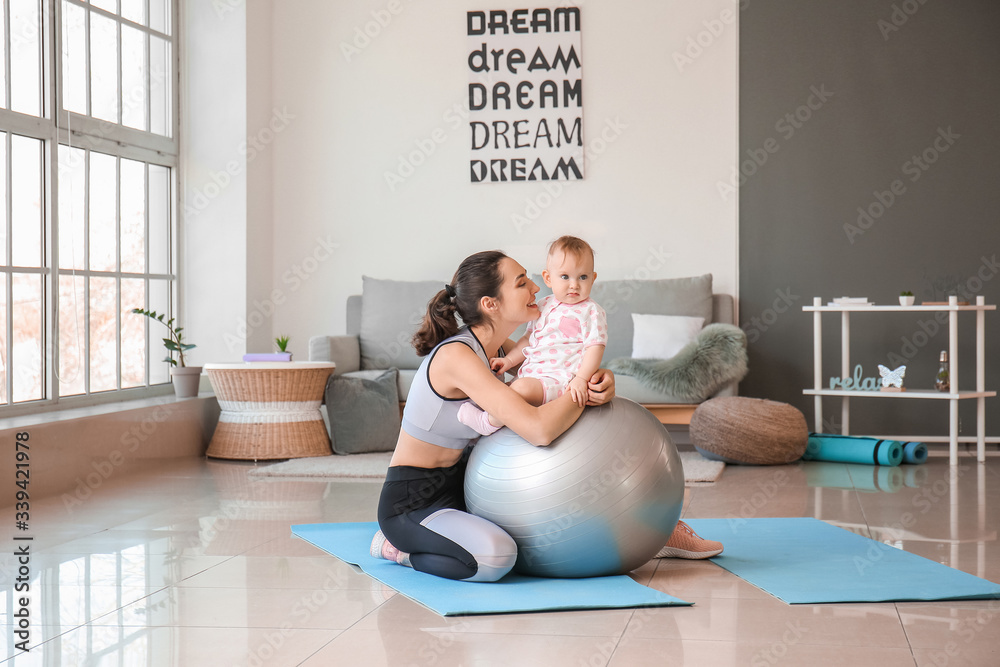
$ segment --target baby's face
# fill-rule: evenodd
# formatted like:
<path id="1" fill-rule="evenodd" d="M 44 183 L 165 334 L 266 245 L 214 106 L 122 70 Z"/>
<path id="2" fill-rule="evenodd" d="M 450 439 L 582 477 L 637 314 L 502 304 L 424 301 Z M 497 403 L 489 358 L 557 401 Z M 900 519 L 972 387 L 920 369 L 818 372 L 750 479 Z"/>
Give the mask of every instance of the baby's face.
<path id="1" fill-rule="evenodd" d="M 596 279 L 593 256 L 588 253 L 582 257 L 577 257 L 574 253 L 557 252 L 547 258 L 546 268 L 543 272 L 543 278 L 547 286 L 551 288 L 555 297 L 561 302 L 572 305 L 580 302 L 589 298 L 593 284 Z"/>

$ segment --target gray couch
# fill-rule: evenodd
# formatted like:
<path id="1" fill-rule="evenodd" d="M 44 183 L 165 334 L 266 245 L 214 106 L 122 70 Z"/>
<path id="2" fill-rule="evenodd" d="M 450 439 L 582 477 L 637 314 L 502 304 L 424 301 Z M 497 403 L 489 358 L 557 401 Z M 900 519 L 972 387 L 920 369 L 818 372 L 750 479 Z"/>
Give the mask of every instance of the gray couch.
<path id="1" fill-rule="evenodd" d="M 399 369 L 398 386 L 400 401 L 404 400 L 420 360 L 408 342 L 413 332 L 418 327 L 429 300 L 444 284 L 439 281 L 410 282 L 383 280 L 364 277 L 363 294 L 350 296 L 347 301 L 346 334 L 313 336 L 309 342 L 309 360 L 314 361 L 334 361 L 337 365 L 335 374 L 371 376 L 371 371 L 395 367 Z M 705 323 L 735 323 L 733 296 L 712 293 L 711 274 L 696 277 L 655 280 L 597 280 L 590 296 L 605 309 L 608 316 L 608 340 L 602 365 L 616 358 L 631 356 L 633 335 L 632 313 L 705 317 Z M 664 424 L 687 424 L 697 405 L 651 389 L 632 377 L 620 374 L 616 376 L 617 394 L 646 406 Z M 717 392 L 716 396 L 736 394 L 736 382 Z M 547 291 L 539 278 L 535 280 L 542 288 L 541 297 Z"/>

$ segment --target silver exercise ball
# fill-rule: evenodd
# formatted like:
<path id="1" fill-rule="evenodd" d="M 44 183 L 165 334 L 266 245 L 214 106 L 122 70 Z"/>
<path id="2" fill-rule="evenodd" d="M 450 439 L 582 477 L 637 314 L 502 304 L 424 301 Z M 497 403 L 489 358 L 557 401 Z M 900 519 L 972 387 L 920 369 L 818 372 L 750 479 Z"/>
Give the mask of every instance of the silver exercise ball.
<path id="1" fill-rule="evenodd" d="M 464 479 L 467 510 L 499 525 L 513 537 L 519 549 L 515 570 L 521 574 L 549 577 L 592 577 L 627 573 L 650 560 L 666 542 L 681 515 L 684 491 L 682 463 L 665 427 L 648 411 L 633 401 L 618 396 L 604 406 L 586 408 L 576 423 L 546 448 L 533 446 L 506 427 L 478 441 L 471 454 Z"/>

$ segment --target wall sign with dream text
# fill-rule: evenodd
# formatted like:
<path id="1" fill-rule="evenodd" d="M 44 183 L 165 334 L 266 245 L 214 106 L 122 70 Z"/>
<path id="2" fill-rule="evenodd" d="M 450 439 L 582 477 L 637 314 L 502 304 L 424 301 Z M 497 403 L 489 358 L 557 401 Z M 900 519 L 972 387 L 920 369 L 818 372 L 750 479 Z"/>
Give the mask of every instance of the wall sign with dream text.
<path id="1" fill-rule="evenodd" d="M 471 144 L 471 182 L 492 182 L 560 180 L 579 180 L 583 178 L 581 33 L 579 7 L 563 7 L 554 9 L 467 11 L 470 128 Z"/>

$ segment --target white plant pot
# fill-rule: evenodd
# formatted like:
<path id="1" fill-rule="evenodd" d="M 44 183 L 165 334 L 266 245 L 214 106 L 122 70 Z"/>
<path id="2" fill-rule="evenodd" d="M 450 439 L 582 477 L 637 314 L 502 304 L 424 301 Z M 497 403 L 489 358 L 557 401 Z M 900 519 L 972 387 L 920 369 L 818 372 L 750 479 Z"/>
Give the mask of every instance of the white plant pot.
<path id="1" fill-rule="evenodd" d="M 195 367 L 187 366 L 183 367 L 177 366 L 171 368 L 171 373 L 173 380 L 173 385 L 176 397 L 181 398 L 197 397 L 198 393 L 202 368 L 201 366 Z"/>
<path id="2" fill-rule="evenodd" d="M 900 305 L 905 306 L 910 306 L 914 305 L 915 300 L 915 296 L 900 296 L 899 299 Z"/>

